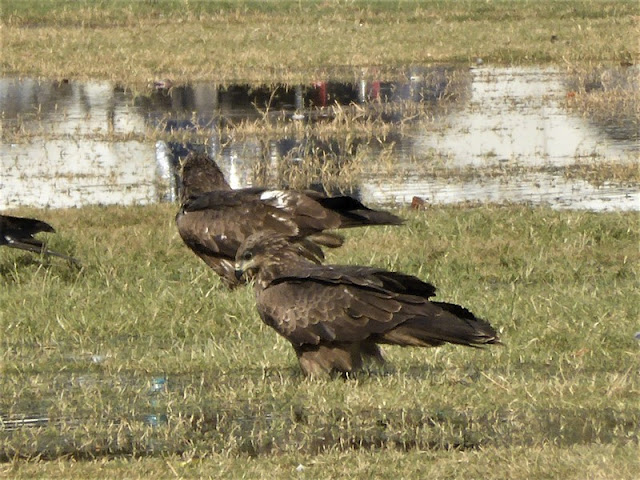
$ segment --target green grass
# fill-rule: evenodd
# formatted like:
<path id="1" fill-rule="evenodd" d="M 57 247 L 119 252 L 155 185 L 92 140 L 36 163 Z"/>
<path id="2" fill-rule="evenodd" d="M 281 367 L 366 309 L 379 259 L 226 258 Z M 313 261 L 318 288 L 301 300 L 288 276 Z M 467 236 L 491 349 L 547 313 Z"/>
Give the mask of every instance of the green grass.
<path id="1" fill-rule="evenodd" d="M 550 445 L 529 448 L 496 449 L 492 448 L 467 451 L 415 451 L 405 452 L 391 449 L 381 453 L 375 450 L 335 451 L 319 455 L 310 455 L 302 453 L 287 453 L 277 456 L 250 457 L 246 456 L 233 457 L 213 452 L 207 460 L 192 460 L 170 455 L 159 461 L 150 458 L 104 460 L 74 463 L 63 460 L 50 462 L 44 470 L 39 462 L 20 463 L 5 470 L 12 478 L 86 478 L 121 479 L 124 471 L 127 478 L 193 478 L 226 479 L 248 478 L 323 479 L 375 478 L 380 479 L 437 478 L 441 479 L 464 478 L 491 478 L 508 480 L 514 478 L 558 478 L 580 480 L 586 478 L 634 479 L 639 465 L 637 458 L 637 446 L 630 445 L 617 447 L 610 445 L 577 445 L 566 449 Z"/>
<path id="2" fill-rule="evenodd" d="M 51 222 L 59 232 L 51 237 L 51 247 L 79 256 L 85 267 L 79 272 L 58 259 L 43 262 L 7 248 L 0 250 L 0 413 L 13 419 L 25 414 L 39 414 L 52 419 L 47 426 L 0 432 L 1 471 L 15 478 L 47 477 L 60 478 L 109 477 L 192 476 L 260 478 L 274 473 L 283 478 L 388 478 L 403 470 L 409 479 L 430 475 L 439 478 L 634 478 L 638 467 L 639 380 L 637 372 L 640 347 L 632 335 L 639 330 L 638 259 L 639 230 L 637 213 L 590 213 L 515 206 L 435 207 L 423 212 L 400 211 L 409 221 L 404 227 L 350 231 L 345 247 L 328 255 L 331 262 L 371 264 L 412 273 L 439 286 L 439 298 L 461 303 L 487 319 L 500 330 L 505 346 L 481 350 L 450 346 L 433 349 L 386 348 L 390 365 L 365 372 L 353 381 L 303 379 L 290 346 L 258 320 L 250 288 L 229 293 L 182 244 L 173 225 L 174 205 L 143 207 L 94 207 L 66 210 L 19 210 Z M 151 394 L 152 378 L 167 378 L 167 391 Z"/>
<path id="3" fill-rule="evenodd" d="M 475 62 L 477 57 L 494 64 L 614 64 L 638 61 L 638 18 L 640 8 L 636 1 L 535 1 L 388 1 L 249 1 L 73 1 L 5 0 L 2 5 L 3 39 L 2 69 L 4 73 L 69 79 L 102 78 L 130 85 L 167 77 L 177 82 L 204 80 L 210 81 L 291 82 L 308 81 L 310 76 L 321 76 L 328 70 L 341 69 L 345 79 L 360 75 L 363 68 L 372 72 L 415 64 Z"/>
<path id="4" fill-rule="evenodd" d="M 428 350 L 387 347 L 388 366 L 363 373 L 351 381 L 303 379 L 290 346 L 258 320 L 250 288 L 229 293 L 181 242 L 173 223 L 176 206 L 94 207 L 64 210 L 17 210 L 53 223 L 59 233 L 50 236 L 51 247 L 79 257 L 85 266 L 80 272 L 58 259 L 48 260 L 0 247 L 0 413 L 4 421 L 39 416 L 50 420 L 39 428 L 0 429 L 0 476 L 15 478 L 551 478 L 637 478 L 640 344 L 632 337 L 640 328 L 640 298 L 638 280 L 640 230 L 637 213 L 594 213 L 511 206 L 433 207 L 424 212 L 400 211 L 409 219 L 406 226 L 351 231 L 345 247 L 328 255 L 331 262 L 382 266 L 415 274 L 439 287 L 439 298 L 465 305 L 500 329 L 505 346 L 481 350 L 449 346 Z M 332 72 L 332 78 L 347 80 L 413 64 L 449 63 L 552 64 L 576 73 L 568 106 L 605 121 L 637 120 L 637 96 L 622 95 L 604 74 L 619 64 L 638 63 L 638 5 L 635 1 L 347 1 L 44 1 L 4 0 L 1 4 L 3 73 L 62 79 L 106 79 L 132 87 L 166 76 L 178 83 L 198 81 L 300 82 Z M 578 165 L 566 174 L 634 182 L 638 171 L 625 166 L 589 166 L 584 174 Z M 166 377 L 167 390 L 151 393 L 152 383 Z M 365 123 L 370 135 L 385 134 L 373 121 Z M 604 93 L 587 89 L 602 81 Z M 12 142 L 24 133 L 3 133 Z M 357 129 L 346 117 L 344 131 Z"/>

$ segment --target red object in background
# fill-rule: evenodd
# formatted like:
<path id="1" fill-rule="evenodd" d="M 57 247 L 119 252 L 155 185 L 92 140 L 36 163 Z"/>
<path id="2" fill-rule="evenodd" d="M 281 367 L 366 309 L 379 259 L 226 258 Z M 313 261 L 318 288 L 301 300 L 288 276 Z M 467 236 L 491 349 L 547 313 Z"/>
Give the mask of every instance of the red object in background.
<path id="1" fill-rule="evenodd" d="M 414 196 L 411 203 L 411 208 L 419 210 L 424 209 L 427 207 L 426 201 L 420 197 Z"/>

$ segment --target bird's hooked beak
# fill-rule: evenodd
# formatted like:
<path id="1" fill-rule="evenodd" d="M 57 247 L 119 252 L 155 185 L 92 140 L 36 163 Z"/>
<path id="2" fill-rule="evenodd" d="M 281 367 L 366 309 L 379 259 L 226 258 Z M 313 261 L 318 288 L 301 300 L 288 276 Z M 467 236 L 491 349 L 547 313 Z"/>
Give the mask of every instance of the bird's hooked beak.
<path id="1" fill-rule="evenodd" d="M 244 271 L 238 263 L 236 263 L 234 273 L 236 280 L 240 281 L 243 275 L 244 275 Z"/>
<path id="2" fill-rule="evenodd" d="M 244 276 L 249 273 L 252 268 L 254 264 L 253 259 L 238 259 L 235 264 L 234 274 L 236 279 L 239 280 Z M 250 278 L 246 278 L 247 281 Z"/>

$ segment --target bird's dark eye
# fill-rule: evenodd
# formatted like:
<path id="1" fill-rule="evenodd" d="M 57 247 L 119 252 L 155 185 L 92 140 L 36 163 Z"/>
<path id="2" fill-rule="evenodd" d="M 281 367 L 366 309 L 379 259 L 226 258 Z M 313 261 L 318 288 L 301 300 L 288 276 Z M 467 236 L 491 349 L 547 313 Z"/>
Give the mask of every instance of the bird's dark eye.
<path id="1" fill-rule="evenodd" d="M 243 260 L 248 261 L 252 259 L 252 252 L 250 251 L 245 251 L 242 256 Z"/>

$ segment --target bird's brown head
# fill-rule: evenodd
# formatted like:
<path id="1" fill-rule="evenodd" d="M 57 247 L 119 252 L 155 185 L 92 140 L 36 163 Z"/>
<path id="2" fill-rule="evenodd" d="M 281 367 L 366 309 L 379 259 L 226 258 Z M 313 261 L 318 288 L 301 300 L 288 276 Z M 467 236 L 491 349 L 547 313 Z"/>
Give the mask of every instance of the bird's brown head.
<path id="1" fill-rule="evenodd" d="M 241 245 L 236 253 L 235 275 L 239 279 L 246 275 L 251 278 L 256 277 L 258 283 L 264 288 L 269 282 L 283 273 L 284 269 L 300 265 L 320 263 L 317 254 L 311 252 L 304 242 L 293 242 L 287 237 L 269 230 L 265 230 L 251 235 Z"/>
<path id="2" fill-rule="evenodd" d="M 231 190 L 231 188 L 224 178 L 224 175 L 214 160 L 207 155 L 195 152 L 190 152 L 181 163 L 180 174 L 182 195 L 182 199 L 185 200 L 190 197 L 216 190 Z"/>

